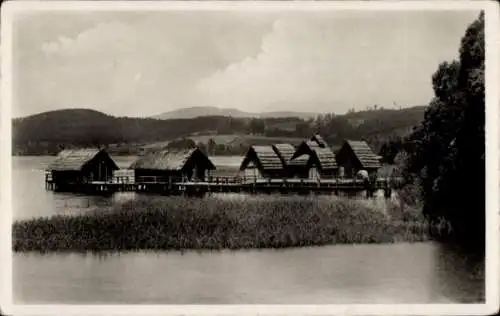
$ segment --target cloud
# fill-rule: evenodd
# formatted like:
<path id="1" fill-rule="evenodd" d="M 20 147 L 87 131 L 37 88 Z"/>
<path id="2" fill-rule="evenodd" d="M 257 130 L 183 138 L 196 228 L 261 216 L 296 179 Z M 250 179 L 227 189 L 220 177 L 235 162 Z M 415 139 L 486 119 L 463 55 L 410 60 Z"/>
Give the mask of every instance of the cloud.
<path id="1" fill-rule="evenodd" d="M 44 41 L 37 46 L 36 31 L 24 25 L 24 33 L 18 36 L 23 44 L 22 51 L 14 68 L 18 76 L 18 86 L 23 88 L 17 92 L 19 101 L 14 109 L 17 115 L 68 107 L 89 107 L 116 115 L 142 116 L 155 114 L 184 105 L 196 105 L 199 101 L 193 92 L 195 84 L 199 79 L 257 49 L 264 27 L 254 27 L 245 24 L 235 27 L 232 32 L 221 32 L 216 28 L 209 28 L 215 22 L 206 19 L 196 22 L 189 19 L 172 17 L 168 19 L 163 16 L 149 16 L 131 21 L 109 20 L 101 21 L 71 36 L 59 36 L 54 39 Z M 64 31 L 64 24 L 58 28 Z M 242 32 L 248 37 L 241 37 Z"/>
<path id="2" fill-rule="evenodd" d="M 100 23 L 94 27 L 81 32 L 76 37 L 70 38 L 61 36 L 57 40 L 46 42 L 41 45 L 42 56 L 37 59 L 31 59 L 29 65 L 18 65 L 22 70 L 20 74 L 23 86 L 32 89 L 32 97 L 24 96 L 22 106 L 49 108 L 85 107 L 89 106 L 108 112 L 115 112 L 122 107 L 129 107 L 135 104 L 137 100 L 133 95 L 135 89 L 146 90 L 151 87 L 151 82 L 145 81 L 142 86 L 138 84 L 137 73 L 148 73 L 150 81 L 157 79 L 160 72 L 156 71 L 152 62 L 158 62 L 157 55 L 147 59 L 143 51 L 147 47 L 148 40 L 141 39 L 136 29 L 121 23 L 112 21 Z M 30 68 L 37 71 L 26 71 Z"/>
<path id="3" fill-rule="evenodd" d="M 459 46 L 453 46 L 443 51 L 434 51 L 425 37 L 411 37 L 414 26 L 404 25 L 387 25 L 387 29 L 375 28 L 373 32 L 367 27 L 347 29 L 329 19 L 304 19 L 290 18 L 276 21 L 271 32 L 262 38 L 260 53 L 217 71 L 198 83 L 198 91 L 213 103 L 218 105 L 258 110 L 267 110 L 271 104 L 274 110 L 284 110 L 288 109 L 308 111 L 307 106 L 324 107 L 320 110 L 343 112 L 352 107 L 359 108 L 375 104 L 390 106 L 395 102 L 402 105 L 426 104 L 432 94 L 430 77 L 440 61 L 453 58 Z"/>
<path id="4" fill-rule="evenodd" d="M 76 38 L 70 38 L 62 36 L 55 41 L 47 42 L 42 45 L 42 51 L 49 55 L 54 54 L 73 54 L 87 52 L 91 52 L 95 48 L 103 45 L 115 52 L 125 45 L 132 44 L 137 40 L 136 38 L 134 29 L 119 22 L 114 21 L 110 22 L 103 22 L 92 28 L 82 32 L 77 35 Z"/>
<path id="5" fill-rule="evenodd" d="M 59 16 L 37 14 L 24 19 L 15 27 L 14 56 L 14 117 L 50 110 L 75 107 L 87 107 L 116 115 L 147 116 L 185 106 L 215 105 L 253 111 L 293 110 L 342 112 L 352 107 L 361 108 L 375 104 L 390 106 L 395 102 L 401 105 L 426 104 L 432 95 L 430 78 L 440 62 L 456 56 L 460 39 L 466 27 L 475 17 L 476 13 L 404 13 L 359 12 L 343 13 L 294 12 L 288 13 L 208 12 L 189 12 L 113 13 L 89 16 L 85 13 L 63 13 Z"/>

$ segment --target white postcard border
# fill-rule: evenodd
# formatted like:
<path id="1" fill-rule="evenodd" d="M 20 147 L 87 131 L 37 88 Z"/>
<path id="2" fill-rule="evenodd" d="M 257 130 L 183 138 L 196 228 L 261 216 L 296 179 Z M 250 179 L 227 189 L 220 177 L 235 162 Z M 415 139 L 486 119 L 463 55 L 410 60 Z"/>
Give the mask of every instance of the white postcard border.
<path id="1" fill-rule="evenodd" d="M 202 2 L 180 1 L 8 1 L 3 3 L 1 13 L 1 87 L 0 136 L 2 169 L 0 199 L 3 206 L 0 213 L 1 232 L 5 235 L 0 238 L 1 242 L 0 264 L 1 268 L 0 309 L 5 315 L 94 315 L 113 314 L 117 315 L 172 314 L 213 315 L 268 314 L 312 315 L 322 314 L 365 315 L 479 315 L 498 313 L 500 296 L 499 289 L 500 282 L 499 271 L 499 229 L 500 225 L 498 189 L 500 185 L 499 170 L 499 92 L 499 45 L 500 41 L 499 4 L 493 1 L 375 1 L 368 2 L 352 1 L 345 2 L 275 1 L 260 2 L 248 1 L 206 1 Z M 11 225 L 12 221 L 11 162 L 12 46 L 12 15 L 21 13 L 43 11 L 143 11 L 176 10 L 190 11 L 209 10 L 289 10 L 297 11 L 329 10 L 484 10 L 486 22 L 486 164 L 487 168 L 486 181 L 487 188 L 486 247 L 486 304 L 396 304 L 309 305 L 100 305 L 13 305 L 12 300 L 12 248 Z"/>

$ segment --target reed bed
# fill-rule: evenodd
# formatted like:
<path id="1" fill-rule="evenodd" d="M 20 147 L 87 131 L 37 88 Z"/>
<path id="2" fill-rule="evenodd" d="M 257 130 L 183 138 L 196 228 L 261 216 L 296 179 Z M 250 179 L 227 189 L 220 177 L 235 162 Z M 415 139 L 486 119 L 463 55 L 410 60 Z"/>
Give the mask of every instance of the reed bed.
<path id="1" fill-rule="evenodd" d="M 152 250 L 219 249 L 298 247 L 329 244 L 415 242 L 429 240 L 429 225 L 416 213 L 406 217 L 394 211 L 388 211 L 360 200 L 332 197 L 271 196 L 240 199 L 213 197 L 202 198 L 162 197 L 134 200 L 109 208 L 74 216 L 55 216 L 15 222 L 13 226 L 13 251 L 103 251 Z"/>

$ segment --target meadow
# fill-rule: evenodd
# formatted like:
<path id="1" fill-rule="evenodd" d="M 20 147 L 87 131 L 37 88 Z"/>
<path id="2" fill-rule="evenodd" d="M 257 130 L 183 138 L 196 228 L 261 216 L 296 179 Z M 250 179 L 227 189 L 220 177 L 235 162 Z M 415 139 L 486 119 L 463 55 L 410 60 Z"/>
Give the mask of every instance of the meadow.
<path id="1" fill-rule="evenodd" d="M 74 216 L 57 215 L 50 217 L 19 221 L 13 224 L 13 251 L 76 251 L 174 250 L 203 249 L 280 248 L 337 244 L 419 242 L 430 240 L 429 225 L 422 216 L 418 208 L 405 207 L 388 201 L 382 205 L 373 201 L 338 197 L 260 196 L 230 198 L 218 196 L 210 196 L 202 198 L 170 197 L 159 197 L 141 198 L 96 211 Z M 433 227 L 438 230 L 445 229 L 446 225 Z"/>

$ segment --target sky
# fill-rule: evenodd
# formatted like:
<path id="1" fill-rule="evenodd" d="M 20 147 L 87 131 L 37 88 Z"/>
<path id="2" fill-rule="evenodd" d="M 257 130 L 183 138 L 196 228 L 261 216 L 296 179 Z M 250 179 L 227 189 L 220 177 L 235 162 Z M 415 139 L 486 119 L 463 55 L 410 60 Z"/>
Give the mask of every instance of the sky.
<path id="1" fill-rule="evenodd" d="M 79 11 L 46 12 L 16 14 L 13 27 L 13 116 L 18 117 L 63 108 L 89 108 L 117 116 L 145 117 L 185 107 L 200 106 L 215 106 L 251 112 L 288 111 L 345 113 L 350 107 L 359 110 L 376 104 L 388 108 L 428 104 L 433 95 L 431 77 L 441 62 L 458 58 L 460 41 L 467 27 L 479 15 L 478 11 L 311 11 L 307 12 L 287 11 L 254 12 L 244 11 L 83 12 Z"/>

